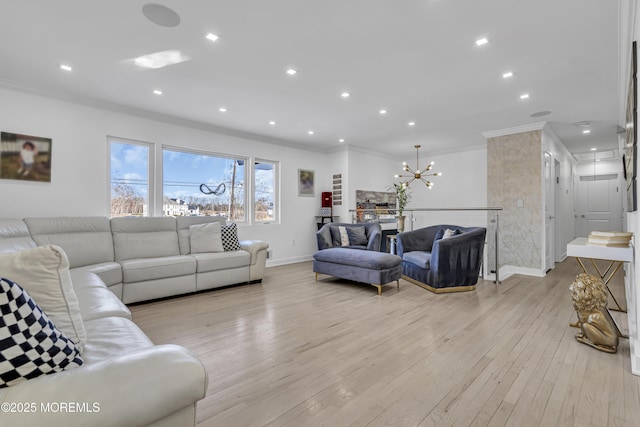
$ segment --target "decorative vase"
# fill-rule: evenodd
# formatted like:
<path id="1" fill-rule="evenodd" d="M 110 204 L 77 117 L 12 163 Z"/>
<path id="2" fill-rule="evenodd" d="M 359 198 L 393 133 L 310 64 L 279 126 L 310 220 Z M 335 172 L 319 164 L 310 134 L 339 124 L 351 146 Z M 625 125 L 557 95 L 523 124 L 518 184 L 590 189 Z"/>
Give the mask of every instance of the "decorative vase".
<path id="1" fill-rule="evenodd" d="M 406 216 L 402 216 L 397 216 L 395 217 L 397 222 L 397 231 L 398 233 L 402 233 L 404 230 L 405 226 L 405 222 Z"/>

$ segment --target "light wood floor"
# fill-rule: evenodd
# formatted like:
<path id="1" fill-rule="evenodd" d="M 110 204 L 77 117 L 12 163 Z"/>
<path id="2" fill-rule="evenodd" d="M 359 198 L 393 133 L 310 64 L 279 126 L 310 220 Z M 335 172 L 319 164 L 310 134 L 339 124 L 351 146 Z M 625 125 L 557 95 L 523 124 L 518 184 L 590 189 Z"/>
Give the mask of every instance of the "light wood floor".
<path id="1" fill-rule="evenodd" d="M 475 292 L 436 295 L 402 280 L 398 291 L 394 283 L 385 286 L 381 297 L 372 286 L 342 281 L 324 276 L 316 283 L 310 262 L 268 269 L 262 284 L 240 286 L 131 307 L 134 321 L 157 343 L 177 343 L 192 349 L 207 367 L 210 382 L 206 398 L 198 403 L 197 420 L 200 426 L 446 426 L 640 426 L 640 378 L 630 373 L 628 340 L 622 340 L 617 354 L 606 354 L 574 341 L 576 330 L 567 325 L 575 318 L 568 287 L 579 270 L 576 261 L 570 258 L 542 279 L 514 275 L 497 287 L 493 283 L 480 281 Z M 624 303 L 624 290 L 618 282 L 613 290 Z M 626 331 L 626 315 L 615 314 Z"/>

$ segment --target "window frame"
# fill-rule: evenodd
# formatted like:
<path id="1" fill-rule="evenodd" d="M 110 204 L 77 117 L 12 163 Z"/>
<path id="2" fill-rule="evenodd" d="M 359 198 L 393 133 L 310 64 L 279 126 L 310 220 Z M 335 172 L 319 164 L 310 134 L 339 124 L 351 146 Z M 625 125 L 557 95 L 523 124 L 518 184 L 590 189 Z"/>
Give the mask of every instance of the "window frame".
<path id="1" fill-rule="evenodd" d="M 275 160 L 270 160 L 262 158 L 253 158 L 251 169 L 251 202 L 252 222 L 255 224 L 269 225 L 270 224 L 280 224 L 280 162 Z M 265 163 L 273 165 L 273 208 L 274 212 L 272 221 L 258 221 L 255 219 L 256 199 L 256 163 Z"/>
<path id="2" fill-rule="evenodd" d="M 160 185 L 158 187 L 160 206 L 164 196 L 164 154 L 166 150 L 189 154 L 206 156 L 237 161 L 240 160 L 244 161 L 244 171 L 243 175 L 244 195 L 243 200 L 245 213 L 244 220 L 233 221 L 227 217 L 227 222 L 234 222 L 237 224 L 249 224 L 248 214 L 249 210 L 253 213 L 253 208 L 249 203 L 251 202 L 248 195 L 251 190 L 247 179 L 250 174 L 247 167 L 250 161 L 250 157 L 221 153 L 166 144 L 161 145 L 159 157 L 160 161 L 159 176 Z M 160 215 L 165 216 L 161 205 L 159 211 Z"/>
<path id="3" fill-rule="evenodd" d="M 122 144 L 146 147 L 148 151 L 147 164 L 147 212 L 141 216 L 155 217 L 155 201 L 156 197 L 155 172 L 155 166 L 156 144 L 151 142 L 144 141 L 107 135 L 107 171 L 108 175 L 107 180 L 107 212 L 109 212 L 109 217 L 112 217 L 111 205 L 112 201 L 112 160 L 112 143 Z"/>

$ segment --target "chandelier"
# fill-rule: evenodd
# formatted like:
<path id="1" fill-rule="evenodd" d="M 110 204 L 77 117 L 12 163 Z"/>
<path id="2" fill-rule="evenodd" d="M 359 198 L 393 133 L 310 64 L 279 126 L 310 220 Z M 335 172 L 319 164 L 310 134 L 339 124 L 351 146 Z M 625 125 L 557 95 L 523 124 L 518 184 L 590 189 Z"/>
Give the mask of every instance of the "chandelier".
<path id="1" fill-rule="evenodd" d="M 403 171 L 411 173 L 408 175 L 397 174 L 393 176 L 396 178 L 409 178 L 400 184 L 407 188 L 413 181 L 418 180 L 423 181 L 429 190 L 433 187 L 433 183 L 425 177 L 437 176 L 441 176 L 443 173 L 430 172 L 434 164 L 432 160 L 424 169 L 420 170 L 418 163 L 418 152 L 421 145 L 415 145 L 416 151 L 416 169 L 414 170 L 405 162 L 403 162 Z"/>

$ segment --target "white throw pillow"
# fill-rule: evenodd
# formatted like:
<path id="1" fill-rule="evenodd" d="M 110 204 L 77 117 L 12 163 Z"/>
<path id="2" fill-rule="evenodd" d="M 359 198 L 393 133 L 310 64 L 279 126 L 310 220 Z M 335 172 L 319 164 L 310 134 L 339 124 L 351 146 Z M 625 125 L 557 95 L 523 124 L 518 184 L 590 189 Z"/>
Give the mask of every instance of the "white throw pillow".
<path id="1" fill-rule="evenodd" d="M 21 285 L 55 325 L 61 331 L 75 343 L 82 353 L 87 340 L 87 336 L 81 316 L 78 300 L 72 285 L 69 269 L 69 262 L 62 248 L 54 245 L 47 245 L 7 254 L 0 254 L 0 276 L 8 279 Z"/>
<path id="2" fill-rule="evenodd" d="M 213 223 L 199 224 L 190 226 L 190 237 L 191 253 L 223 252 L 224 251 L 221 232 L 221 225 L 218 221 Z"/>
<path id="3" fill-rule="evenodd" d="M 341 240 L 341 246 L 350 246 L 349 236 L 348 235 L 347 230 L 345 226 L 338 226 L 339 231 Z"/>

